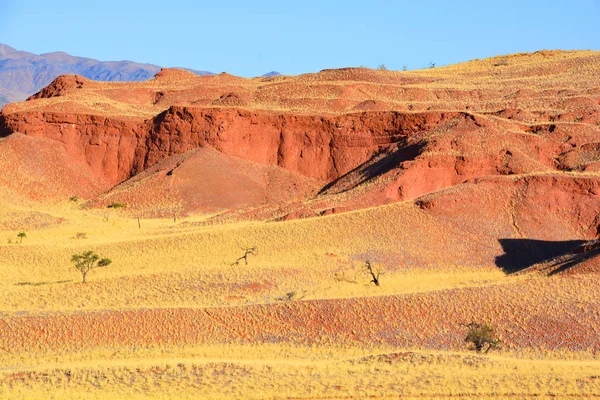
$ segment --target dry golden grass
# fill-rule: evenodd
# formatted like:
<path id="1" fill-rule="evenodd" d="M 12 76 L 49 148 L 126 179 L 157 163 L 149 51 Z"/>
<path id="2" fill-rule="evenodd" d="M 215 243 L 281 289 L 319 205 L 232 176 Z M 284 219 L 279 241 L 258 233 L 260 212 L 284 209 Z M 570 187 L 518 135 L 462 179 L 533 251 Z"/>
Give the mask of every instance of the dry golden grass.
<path id="1" fill-rule="evenodd" d="M 214 348 L 188 349 L 162 353 L 139 351 L 139 355 L 132 359 L 120 359 L 118 354 L 108 361 L 96 362 L 92 368 L 89 361 L 70 361 L 67 367 L 63 362 L 45 364 L 18 372 L 5 372 L 0 385 L 0 392 L 6 399 L 33 398 L 70 398 L 85 399 L 108 398 L 195 398 L 218 399 L 242 398 L 255 399 L 278 398 L 455 398 L 585 398 L 600 389 L 597 372 L 599 365 L 597 360 L 566 361 L 521 359 L 503 356 L 477 356 L 465 353 L 435 352 L 398 352 L 382 349 L 354 349 L 292 348 L 268 346 L 257 347 L 221 346 Z M 111 357 L 110 352 L 98 356 Z"/>
<path id="2" fill-rule="evenodd" d="M 2 398 L 153 398 L 357 398 L 503 397 L 518 398 L 553 396 L 585 397 L 600 394 L 596 343 L 589 339 L 600 319 L 589 306 L 598 303 L 600 280 L 590 277 L 550 279 L 538 276 L 507 277 L 493 265 L 493 255 L 499 252 L 492 239 L 478 243 L 456 235 L 454 228 L 407 203 L 314 219 L 274 223 L 241 223 L 202 227 L 203 215 L 178 221 L 164 219 L 142 220 L 142 230 L 134 219 L 113 212 L 107 222 L 101 212 L 81 210 L 75 203 L 46 206 L 44 213 L 63 220 L 60 224 L 32 226 L 22 244 L 0 243 L 1 307 L 0 332 L 0 393 Z M 497 353 L 482 357 L 466 351 L 459 322 L 490 317 L 499 328 L 507 346 Z M 110 267 L 92 271 L 85 286 L 69 261 L 71 255 L 89 248 L 114 260 Z M 361 271 L 361 262 L 368 258 L 386 270 L 377 289 Z M 258 245 L 258 256 L 250 258 L 249 265 L 230 266 L 244 246 Z M 561 343 L 556 331 L 569 332 L 553 318 L 571 325 L 573 335 Z M 550 323 L 551 337 L 543 337 L 544 327 L 535 323 Z M 0 235 L 16 238 L 16 231 L 5 230 Z M 76 232 L 86 232 L 87 238 L 75 239 Z"/>
<path id="3" fill-rule="evenodd" d="M 473 112 L 490 112 L 513 107 L 517 104 L 524 110 L 569 111 L 586 104 L 597 105 L 595 88 L 600 85 L 599 63 L 600 53 L 592 51 L 541 51 L 534 53 L 513 54 L 441 67 L 411 71 L 385 71 L 356 68 L 325 70 L 315 74 L 269 78 L 240 78 L 225 74 L 203 78 L 182 70 L 166 70 L 153 80 L 133 83 L 96 82 L 83 78 L 83 90 L 71 90 L 57 97 L 30 102 L 9 104 L 4 110 L 7 114 L 24 111 L 77 112 L 122 118 L 147 119 L 163 111 L 173 104 L 208 107 L 222 107 L 227 105 L 213 103 L 223 95 L 234 92 L 245 103 L 232 105 L 239 108 L 313 114 L 354 112 L 366 101 L 375 101 L 385 105 L 385 109 L 402 111 L 445 110 L 469 110 Z M 558 99 L 568 99 L 561 103 Z"/>

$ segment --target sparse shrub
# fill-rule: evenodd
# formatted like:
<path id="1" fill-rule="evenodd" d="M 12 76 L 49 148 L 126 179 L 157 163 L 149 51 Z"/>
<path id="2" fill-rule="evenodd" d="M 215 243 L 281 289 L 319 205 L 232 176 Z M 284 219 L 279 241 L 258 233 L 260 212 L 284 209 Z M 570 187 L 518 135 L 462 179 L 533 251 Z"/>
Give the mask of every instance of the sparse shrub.
<path id="1" fill-rule="evenodd" d="M 300 300 L 304 298 L 307 292 L 303 290 L 301 293 L 295 292 L 297 291 L 292 291 L 285 294 L 285 295 L 276 299 L 279 301 L 289 301 Z"/>
<path id="2" fill-rule="evenodd" d="M 435 68 L 436 64 L 436 63 L 431 61 L 428 66 L 428 68 Z"/>
<path id="3" fill-rule="evenodd" d="M 113 262 L 107 258 L 100 258 L 97 254 L 92 251 L 87 251 L 81 254 L 76 254 L 72 256 L 71 261 L 76 269 L 80 271 L 82 275 L 82 283 L 86 283 L 86 277 L 88 272 L 93 269 L 98 268 L 105 267 L 111 264 Z"/>
<path id="4" fill-rule="evenodd" d="M 379 70 L 383 70 L 383 71 L 387 70 L 387 66 L 386 68 L 385 64 L 380 64 L 378 67 Z"/>
<path id="5" fill-rule="evenodd" d="M 19 232 L 17 235 L 17 236 L 19 239 L 19 243 L 22 243 L 23 238 L 26 238 L 27 237 L 26 232 Z"/>
<path id="6" fill-rule="evenodd" d="M 78 195 L 74 195 L 69 198 L 70 201 L 75 203 L 79 202 L 80 199 Z"/>
<path id="7" fill-rule="evenodd" d="M 112 210 L 113 209 L 119 209 L 126 208 L 126 204 L 117 202 L 113 202 L 108 205 L 107 208 Z M 109 221 L 110 213 L 108 212 L 106 213 L 105 213 L 103 217 L 107 222 Z"/>
<path id="8" fill-rule="evenodd" d="M 480 323 L 473 321 L 470 323 L 465 325 L 468 329 L 465 339 L 465 343 L 471 343 L 476 352 L 481 352 L 485 349 L 484 353 L 489 352 L 492 348 L 496 348 L 500 346 L 500 340 L 497 336 L 494 327 L 486 323 Z"/>
<path id="9" fill-rule="evenodd" d="M 403 71 L 407 71 L 408 69 L 408 68 L 405 64 L 402 68 Z"/>
<path id="10" fill-rule="evenodd" d="M 370 282 L 375 284 L 375 286 L 380 286 L 379 276 L 380 278 L 380 276 L 383 272 L 379 270 L 374 270 L 372 265 L 370 261 L 366 261 L 365 264 L 365 270 L 370 276 L 372 278 Z"/>
<path id="11" fill-rule="evenodd" d="M 248 256 L 251 255 L 257 255 L 257 248 L 255 245 L 254 247 L 248 248 L 241 248 L 244 252 L 244 254 L 231 264 L 231 266 L 235 265 L 239 265 L 240 261 L 243 260 L 245 261 L 245 265 L 248 265 Z"/>
<path id="12" fill-rule="evenodd" d="M 76 239 L 85 239 L 87 238 L 87 234 L 84 232 L 77 232 L 75 236 Z"/>

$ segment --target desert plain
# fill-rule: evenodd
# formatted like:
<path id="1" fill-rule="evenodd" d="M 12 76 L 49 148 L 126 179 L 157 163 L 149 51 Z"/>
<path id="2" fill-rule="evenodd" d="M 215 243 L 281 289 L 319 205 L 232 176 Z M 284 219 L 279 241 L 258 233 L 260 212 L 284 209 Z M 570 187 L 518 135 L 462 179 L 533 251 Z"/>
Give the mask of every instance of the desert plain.
<path id="1" fill-rule="evenodd" d="M 296 76 L 245 78 L 230 75 L 198 76 L 184 70 L 164 69 L 149 81 L 130 83 L 95 82 L 76 75 L 64 75 L 25 102 L 7 104 L 0 114 L 0 391 L 2 399 L 52 398 L 57 399 L 154 398 L 267 399 L 592 398 L 600 396 L 600 131 L 600 53 L 591 51 L 541 51 L 508 55 L 422 70 L 398 71 L 346 68 Z M 500 344 L 488 352 L 474 350 L 465 340 L 468 323 L 475 321 L 492 325 Z M 71 259 L 87 250 L 113 261 L 109 266 L 90 270 L 85 284 Z M 367 264 L 379 280 L 375 286 Z"/>

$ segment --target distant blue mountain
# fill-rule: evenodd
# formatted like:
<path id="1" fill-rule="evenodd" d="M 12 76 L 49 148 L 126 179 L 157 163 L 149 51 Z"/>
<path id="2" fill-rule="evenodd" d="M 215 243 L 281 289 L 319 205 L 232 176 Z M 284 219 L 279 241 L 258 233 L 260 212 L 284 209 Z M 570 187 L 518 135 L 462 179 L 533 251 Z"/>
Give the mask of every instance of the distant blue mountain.
<path id="1" fill-rule="evenodd" d="M 104 81 L 143 81 L 151 78 L 162 68 L 156 65 L 135 63 L 131 61 L 119 61 L 103 62 L 92 59 L 73 56 L 63 52 L 55 52 L 38 55 L 31 53 L 17 50 L 4 44 L 0 44 L 0 107 L 9 102 L 21 101 L 45 87 L 57 77 L 64 74 L 78 74 L 90 79 Z M 199 75 L 213 75 L 209 72 L 187 69 Z"/>
<path id="2" fill-rule="evenodd" d="M 279 76 L 283 75 L 279 72 L 275 71 L 272 71 L 267 73 L 263 75 L 261 76 L 263 77 L 272 77 Z"/>

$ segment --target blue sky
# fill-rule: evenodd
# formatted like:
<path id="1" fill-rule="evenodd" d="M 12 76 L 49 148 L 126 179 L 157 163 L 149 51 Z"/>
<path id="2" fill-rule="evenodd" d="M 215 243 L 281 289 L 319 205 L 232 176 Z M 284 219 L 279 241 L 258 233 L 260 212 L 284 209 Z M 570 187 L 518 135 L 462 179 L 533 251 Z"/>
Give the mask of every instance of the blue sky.
<path id="1" fill-rule="evenodd" d="M 22 50 L 38 53 L 57 51 L 108 61 L 125 59 L 167 66 L 180 66 L 215 72 L 225 71 L 242 76 L 256 76 L 275 69 L 286 74 L 296 74 L 330 68 L 364 65 L 374 68 L 383 63 L 390 69 L 420 69 L 434 61 L 438 66 L 501 54 L 549 49 L 600 49 L 600 0 L 574 1 L 430 1 L 426 2 L 333 0 L 275 1 L 144 1 L 0 0 L 0 42 Z"/>

